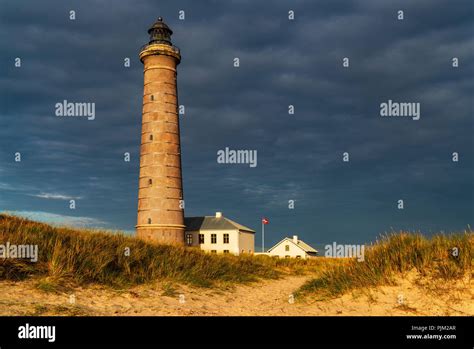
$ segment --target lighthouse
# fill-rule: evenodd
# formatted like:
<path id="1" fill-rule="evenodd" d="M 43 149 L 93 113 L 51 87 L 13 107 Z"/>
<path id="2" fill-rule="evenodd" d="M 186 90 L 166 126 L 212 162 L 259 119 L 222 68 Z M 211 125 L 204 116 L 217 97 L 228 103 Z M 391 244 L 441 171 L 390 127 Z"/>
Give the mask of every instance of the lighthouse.
<path id="1" fill-rule="evenodd" d="M 171 39 L 172 31 L 164 22 L 160 16 L 148 31 L 150 38 L 149 43 L 142 47 L 139 56 L 144 66 L 144 80 L 140 158 L 137 223 L 136 228 L 138 237 L 151 242 L 184 245 L 184 204 L 182 182 L 180 135 L 177 94 L 177 67 L 180 62 L 181 58 L 179 49 L 172 44 Z"/>

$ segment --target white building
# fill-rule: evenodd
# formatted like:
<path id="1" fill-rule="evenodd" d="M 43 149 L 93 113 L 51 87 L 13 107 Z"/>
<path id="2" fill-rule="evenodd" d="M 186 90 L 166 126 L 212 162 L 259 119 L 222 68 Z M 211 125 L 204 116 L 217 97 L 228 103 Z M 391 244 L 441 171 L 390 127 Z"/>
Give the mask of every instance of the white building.
<path id="1" fill-rule="evenodd" d="M 231 253 L 236 255 L 243 254 L 254 254 L 254 239 L 255 231 L 231 220 L 223 216 L 221 212 L 216 212 L 216 216 L 192 217 L 186 217 L 185 220 L 186 229 L 185 234 L 185 242 L 186 246 L 199 247 L 203 250 L 213 253 Z"/>
<path id="2" fill-rule="evenodd" d="M 301 240 L 300 241 L 296 235 L 292 238 L 285 238 L 276 244 L 271 248 L 265 254 L 272 257 L 285 258 L 300 258 L 304 259 L 318 256 L 317 255 L 318 251 L 313 248 Z"/>

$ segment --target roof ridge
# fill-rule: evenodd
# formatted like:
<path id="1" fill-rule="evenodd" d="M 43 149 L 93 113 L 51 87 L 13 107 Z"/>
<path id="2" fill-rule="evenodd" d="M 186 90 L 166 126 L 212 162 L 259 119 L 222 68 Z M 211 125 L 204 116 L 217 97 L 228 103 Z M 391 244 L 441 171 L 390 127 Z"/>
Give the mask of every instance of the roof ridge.
<path id="1" fill-rule="evenodd" d="M 223 218 L 230 222 L 233 225 L 237 228 L 241 230 L 251 231 L 252 232 L 256 232 L 250 228 L 243 225 L 232 220 L 231 219 L 224 216 L 220 217 Z"/>
<path id="2" fill-rule="evenodd" d="M 256 232 L 252 229 L 234 221 L 231 219 L 224 216 L 219 217 L 213 216 L 195 216 L 193 217 L 185 217 L 185 221 L 195 220 L 202 221 L 196 225 L 186 223 L 187 227 L 191 227 L 197 229 L 209 229 L 209 228 L 203 228 L 203 226 L 209 225 L 215 225 L 218 227 L 210 228 L 216 230 L 223 229 L 236 229 L 253 233 Z"/>
<path id="3" fill-rule="evenodd" d="M 317 250 L 308 244 L 303 241 L 304 240 L 297 239 L 298 243 L 294 243 L 296 242 L 290 237 L 285 237 L 279 241 L 275 244 L 269 249 L 267 250 L 268 252 L 270 251 L 279 245 L 286 240 L 288 240 L 292 243 L 306 252 L 314 252 L 318 253 L 318 250 Z M 303 243 L 300 246 L 299 242 Z"/>

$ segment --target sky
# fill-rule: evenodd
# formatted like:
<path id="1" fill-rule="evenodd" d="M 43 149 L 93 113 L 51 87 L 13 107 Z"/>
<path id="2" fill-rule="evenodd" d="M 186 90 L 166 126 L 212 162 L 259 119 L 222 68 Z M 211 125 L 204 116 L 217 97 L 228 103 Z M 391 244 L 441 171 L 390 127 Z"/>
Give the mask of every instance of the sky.
<path id="1" fill-rule="evenodd" d="M 0 210 L 55 223 L 133 232 L 136 221 L 143 82 L 143 67 L 138 58 L 140 47 L 148 42 L 147 30 L 161 15 L 173 31 L 172 42 L 181 49 L 182 60 L 178 68 L 178 103 L 185 106 L 185 115 L 180 115 L 185 216 L 214 215 L 216 211 L 257 231 L 256 246 L 260 245 L 261 217 L 268 217 L 270 224 L 266 226 L 266 242 L 269 246 L 286 236 L 297 235 L 309 244 L 373 242 L 380 234 L 404 229 L 429 234 L 464 230 L 474 222 L 473 110 L 474 6 L 472 1 L 411 0 L 391 1 L 368 0 L 350 1 L 180 1 L 124 0 L 117 2 L 98 0 L 66 1 L 0 1 Z M 56 116 L 55 104 L 63 101 L 95 103 L 95 119 Z M 257 166 L 217 163 L 217 152 L 226 148 L 257 151 Z M 380 104 L 389 101 L 420 104 L 420 119 L 380 115 Z M 343 152 L 349 153 L 349 162 L 343 162 Z M 76 200 L 76 209 L 70 209 L 70 200 Z M 343 66 L 343 58 L 349 58 L 349 67 Z M 453 161 L 453 152 L 459 153 L 459 161 Z M 130 67 L 123 66 L 126 58 L 130 58 Z M 240 67 L 234 67 L 234 59 L 239 58 Z M 70 19 L 70 10 L 75 11 L 75 20 Z M 289 20 L 289 11 L 294 11 L 294 20 Z M 453 68 L 453 58 L 458 58 L 458 66 Z M 289 114 L 289 105 L 294 105 L 294 114 Z M 294 209 L 289 209 L 289 200 L 294 200 Z M 403 200 L 403 209 L 399 209 L 397 200 Z M 123 161 L 127 151 L 132 160 Z M 400 9 L 405 18 L 398 20 Z M 21 67 L 14 66 L 20 57 Z M 182 9 L 185 19 L 178 18 Z"/>

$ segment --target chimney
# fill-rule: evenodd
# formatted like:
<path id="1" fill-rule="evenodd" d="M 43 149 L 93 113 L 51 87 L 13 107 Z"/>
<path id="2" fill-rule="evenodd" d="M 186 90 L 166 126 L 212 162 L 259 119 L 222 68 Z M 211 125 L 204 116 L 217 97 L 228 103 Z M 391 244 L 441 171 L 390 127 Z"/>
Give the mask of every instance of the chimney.
<path id="1" fill-rule="evenodd" d="M 293 235 L 293 242 L 296 244 L 298 244 L 298 236 L 297 235 Z"/>
<path id="2" fill-rule="evenodd" d="M 221 218 L 222 216 L 222 212 L 216 212 L 215 217 L 217 218 Z"/>

